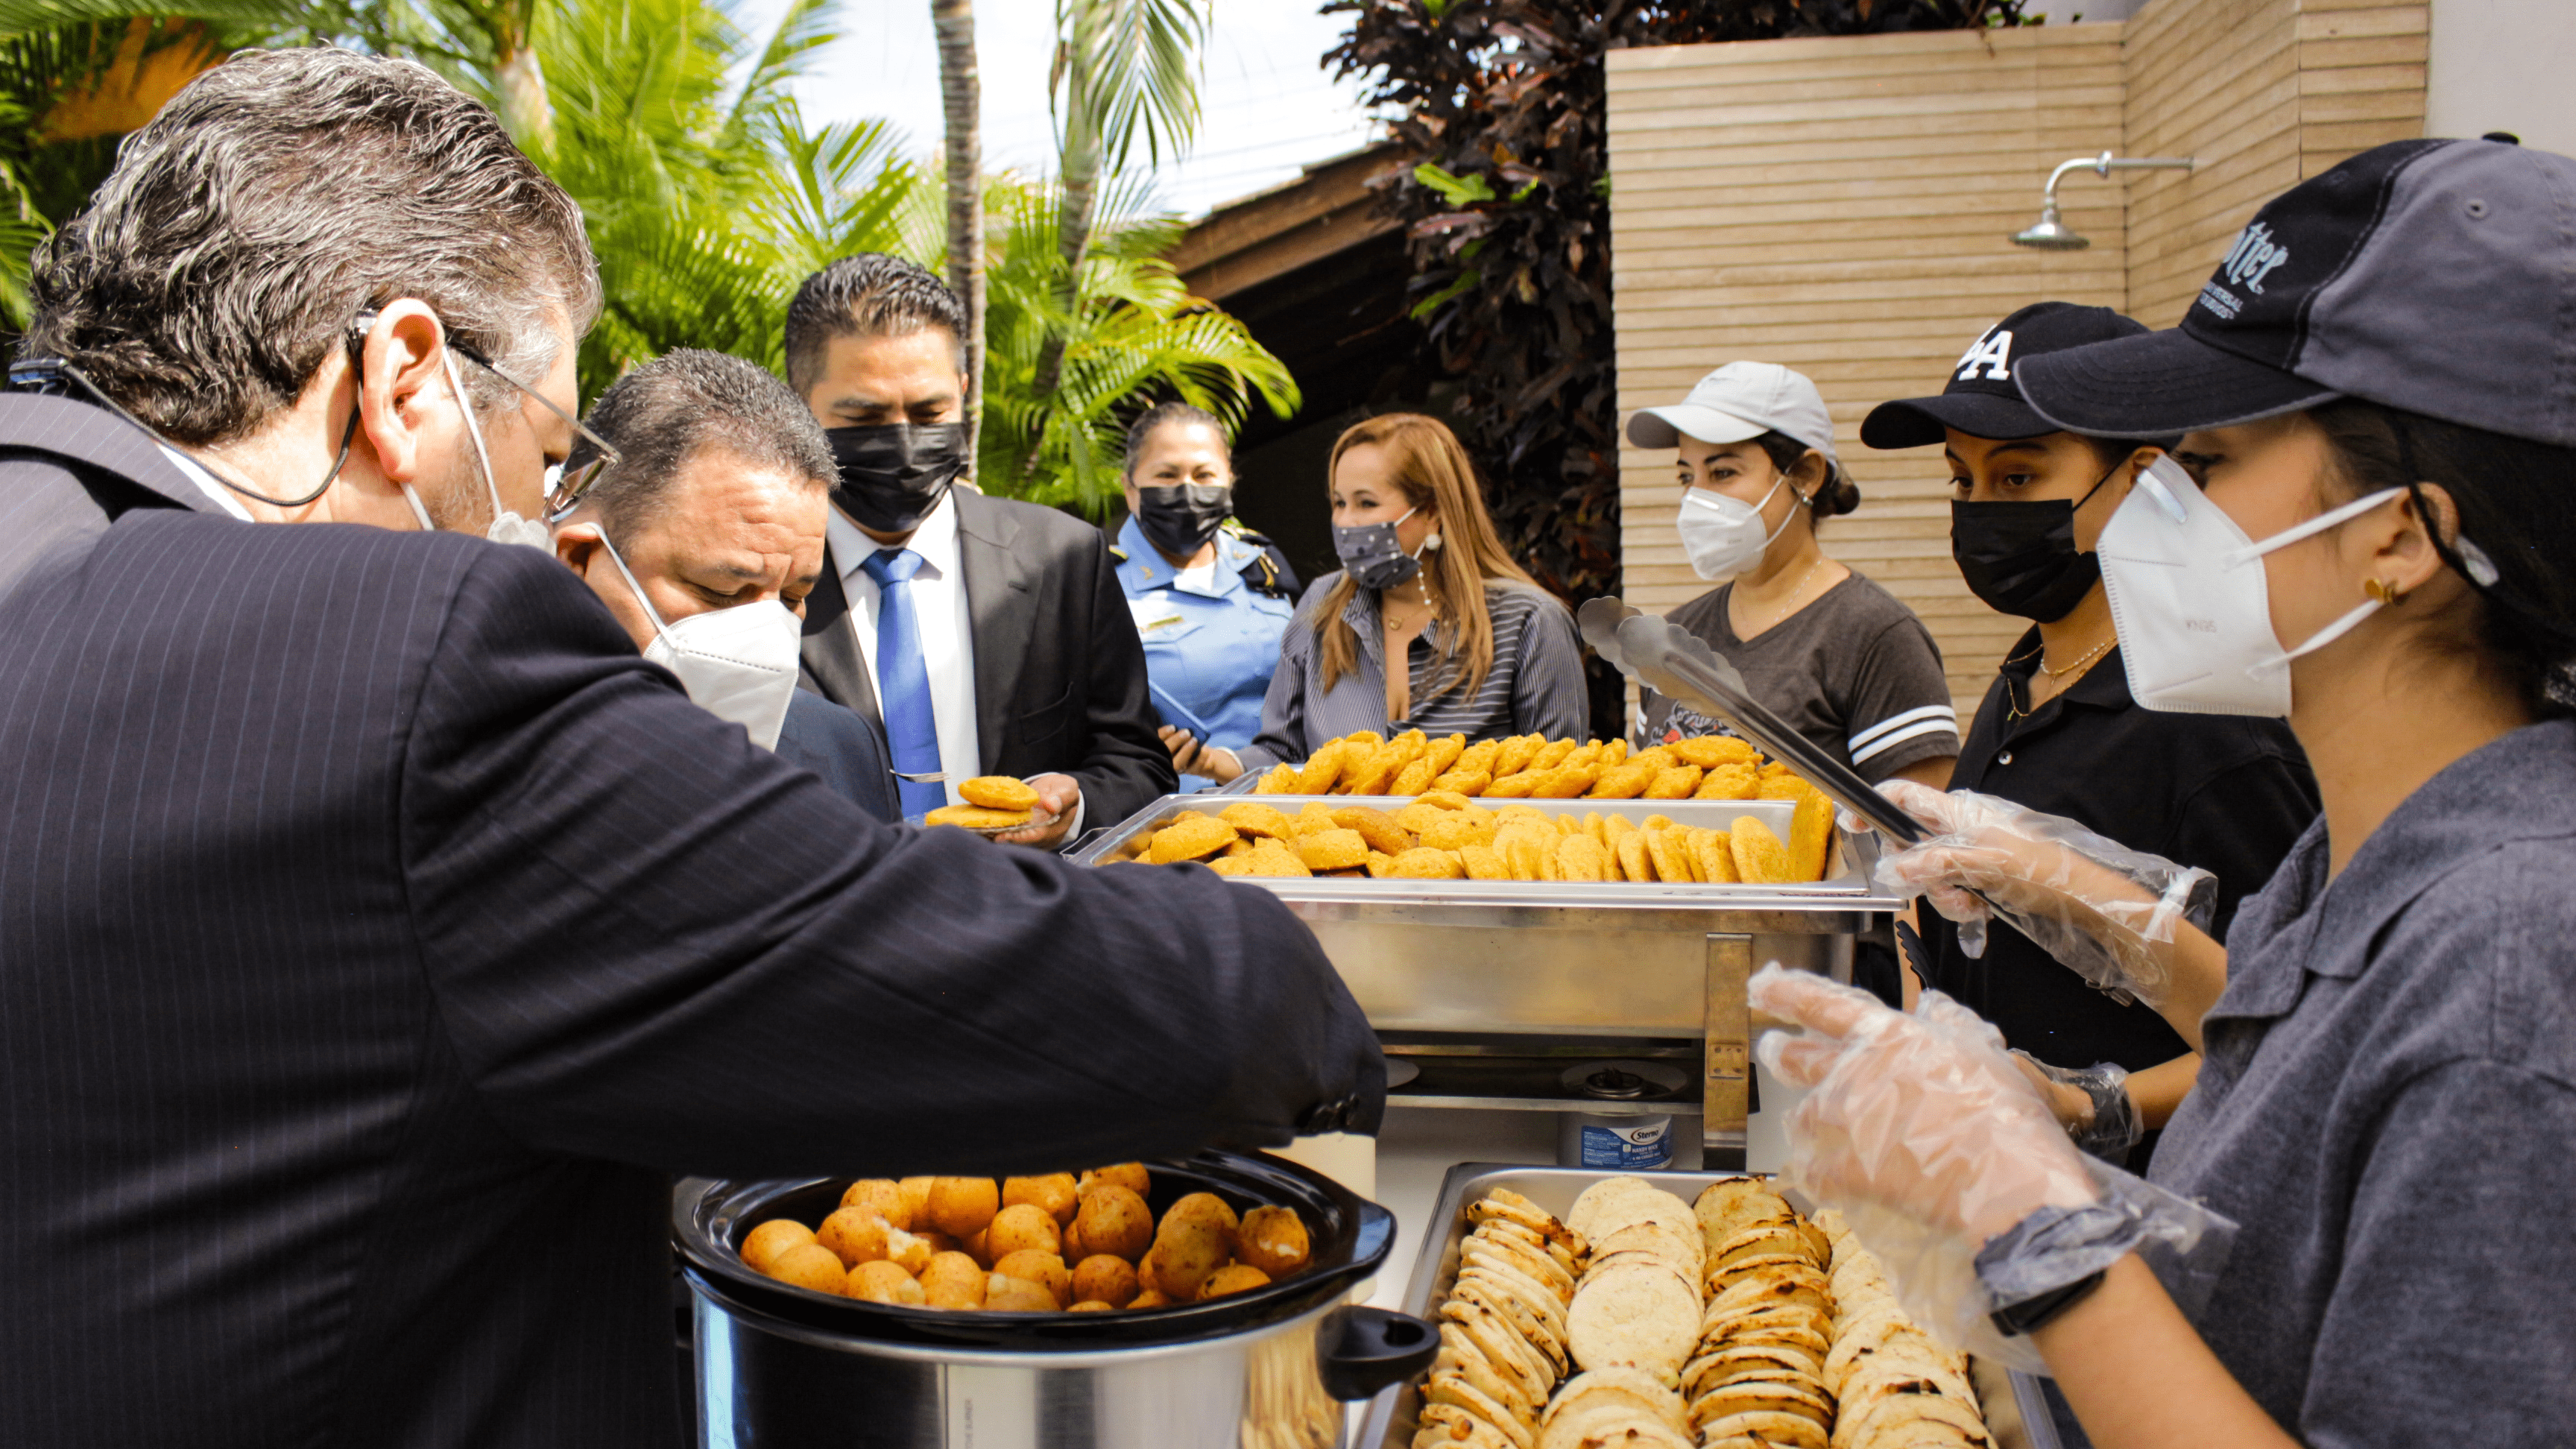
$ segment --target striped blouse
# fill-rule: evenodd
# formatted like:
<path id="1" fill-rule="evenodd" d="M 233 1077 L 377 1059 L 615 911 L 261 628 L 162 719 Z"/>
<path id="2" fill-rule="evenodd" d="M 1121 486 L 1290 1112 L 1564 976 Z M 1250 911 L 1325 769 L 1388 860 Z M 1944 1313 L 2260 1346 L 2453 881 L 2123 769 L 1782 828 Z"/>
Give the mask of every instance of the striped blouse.
<path id="1" fill-rule="evenodd" d="M 1414 715 L 1407 721 L 1386 719 L 1383 637 L 1377 591 L 1357 588 L 1341 614 L 1362 645 L 1358 667 L 1326 691 L 1321 685 L 1321 649 L 1313 619 L 1342 574 L 1334 571 L 1309 585 L 1283 640 L 1281 658 L 1266 696 L 1260 733 L 1239 755 L 1248 770 L 1304 759 L 1317 744 L 1356 731 L 1422 730 L 1432 737 L 1463 733 L 1469 741 L 1536 732 L 1551 738 L 1588 738 L 1588 697 L 1577 633 L 1571 615 L 1554 597 L 1521 582 L 1488 583 L 1485 593 L 1494 646 L 1493 668 L 1474 695 L 1441 686 L 1458 666 L 1439 653 L 1441 625 L 1436 622 L 1410 645 L 1407 662 Z"/>

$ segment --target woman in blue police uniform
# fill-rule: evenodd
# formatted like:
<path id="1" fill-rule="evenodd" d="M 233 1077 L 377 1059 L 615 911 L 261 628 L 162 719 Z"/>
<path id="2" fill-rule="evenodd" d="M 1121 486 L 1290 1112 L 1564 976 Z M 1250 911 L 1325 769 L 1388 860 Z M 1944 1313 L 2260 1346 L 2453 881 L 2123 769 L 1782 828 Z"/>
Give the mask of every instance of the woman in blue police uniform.
<path id="1" fill-rule="evenodd" d="M 1978 909 L 1964 886 L 2059 925 L 2059 954 L 2149 998 L 2205 1059 L 2153 1162 L 2153 1192 L 2078 1155 L 2027 1080 L 1953 1004 L 1905 1017 L 1814 976 L 1758 975 L 1753 1000 L 1813 1034 L 1763 1043 L 1764 1060 L 1809 1092 L 1793 1129 L 1791 1177 L 1826 1201 L 1903 1214 L 1918 1233 L 1902 1276 L 1928 1278 L 2038 1352 L 2094 1443 L 2108 1449 L 2565 1445 L 2576 1417 L 2576 1236 L 2567 1231 L 2576 1171 L 2576 551 L 2576 161 L 2494 141 L 2420 140 L 2376 147 L 2296 187 L 2257 213 L 2177 330 L 2099 342 L 2019 363 L 2019 389 L 2038 413 L 2073 432 L 2118 438 L 2183 434 L 2174 458 L 2145 472 L 2096 545 L 2134 695 L 2145 708 L 2286 717 L 2315 771 L 2324 812 L 2236 920 L 2224 951 L 2185 924 L 2137 931 L 2190 877 L 2061 835 L 2047 819 L 1955 795 L 1915 803 L 1953 837 L 1891 858 L 1891 875 L 1963 917 Z M 2232 1245 L 2201 1275 L 2159 1274 L 2139 1251 L 2189 1215 L 2188 1199 L 2236 1224 Z"/>
<path id="2" fill-rule="evenodd" d="M 1118 534 L 1118 576 L 1143 642 L 1162 737 L 1184 774 L 1182 789 L 1197 790 L 1212 782 L 1186 772 L 1204 746 L 1235 750 L 1249 743 L 1259 728 L 1263 703 L 1298 592 L 1298 581 L 1282 555 L 1266 539 L 1231 522 L 1233 469 L 1220 420 L 1187 403 L 1166 402 L 1140 416 L 1129 431 L 1122 482 L 1130 515 Z"/>

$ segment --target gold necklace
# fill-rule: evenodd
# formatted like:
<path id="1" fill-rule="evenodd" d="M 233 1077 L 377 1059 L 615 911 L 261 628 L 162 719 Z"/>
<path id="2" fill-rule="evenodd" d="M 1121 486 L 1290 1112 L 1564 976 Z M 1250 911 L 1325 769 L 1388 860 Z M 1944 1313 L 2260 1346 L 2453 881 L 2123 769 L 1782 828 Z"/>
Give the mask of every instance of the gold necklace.
<path id="1" fill-rule="evenodd" d="M 1832 560 L 1822 554 L 1798 579 L 1782 597 L 1792 606 L 1762 624 L 1762 630 L 1774 627 L 1795 612 L 1795 601 L 1806 585 L 1822 567 Z"/>
<path id="2" fill-rule="evenodd" d="M 2053 680 L 2062 678 L 2084 668 L 2102 656 L 2117 643 L 2116 633 L 2113 638 L 2097 646 L 2064 668 L 2052 669 L 2046 663 L 2044 645 L 2038 665 L 2039 670 Z"/>
<path id="3" fill-rule="evenodd" d="M 2117 643 L 2116 633 L 2112 639 L 2097 647 L 2062 669 L 2050 669 L 2045 662 L 2045 644 L 2040 645 L 2038 671 L 2055 680 L 2088 668 Z M 2008 722 L 2018 722 L 2036 712 L 2041 706 L 2038 702 L 2025 709 L 2019 704 L 2019 692 L 2014 687 L 2010 675 L 2004 677 L 2007 695 Z M 2032 655 L 2007 660 L 2007 664 L 2028 661 Z M 2063 693 L 2062 689 L 2052 699 Z"/>

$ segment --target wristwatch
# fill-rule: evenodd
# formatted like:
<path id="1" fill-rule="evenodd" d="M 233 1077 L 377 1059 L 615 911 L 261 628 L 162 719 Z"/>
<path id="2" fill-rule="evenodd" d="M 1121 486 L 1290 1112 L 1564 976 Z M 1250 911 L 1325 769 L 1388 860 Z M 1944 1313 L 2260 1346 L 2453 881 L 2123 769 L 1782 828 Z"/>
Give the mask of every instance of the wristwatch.
<path id="1" fill-rule="evenodd" d="M 2073 1282 L 1990 1312 L 1990 1319 L 2006 1337 L 2026 1335 L 2052 1321 L 2074 1306 L 2102 1284 L 2106 1270 L 2097 1270 Z"/>

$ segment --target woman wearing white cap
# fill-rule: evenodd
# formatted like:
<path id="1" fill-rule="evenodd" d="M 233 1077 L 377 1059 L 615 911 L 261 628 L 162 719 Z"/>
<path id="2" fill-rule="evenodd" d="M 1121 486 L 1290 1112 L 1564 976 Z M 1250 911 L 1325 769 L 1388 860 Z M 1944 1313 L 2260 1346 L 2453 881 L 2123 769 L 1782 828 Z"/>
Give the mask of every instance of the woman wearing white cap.
<path id="1" fill-rule="evenodd" d="M 1858 507 L 1859 493 L 1834 454 L 1831 417 L 1811 380 L 1778 364 L 1737 361 L 1704 376 L 1680 404 L 1643 409 L 1628 421 L 1628 440 L 1643 448 L 1678 448 L 1681 541 L 1696 574 L 1721 586 L 1675 609 L 1669 617 L 1731 660 L 1754 693 L 1811 741 L 1876 783 L 1897 775 L 1938 787 L 1946 785 L 1959 745 L 1957 722 L 1937 645 L 1908 606 L 1822 552 L 1816 525 Z M 1633 738 L 1638 747 L 1725 730 L 1721 724 L 1649 690 L 1641 701 Z"/>
<path id="2" fill-rule="evenodd" d="M 1815 976 L 1765 970 L 1754 1003 L 1810 1031 L 1762 1042 L 1765 1062 L 1811 1092 L 1793 1114 L 1791 1178 L 1881 1244 L 1902 1243 L 1899 1292 L 1921 1307 L 1945 1300 L 1954 1337 L 1994 1330 L 1997 1353 L 2036 1352 L 2102 1449 L 2227 1446 L 2565 1445 L 2576 1422 L 2576 1031 L 2576 344 L 2576 161 L 2489 141 L 2406 141 L 2374 148 L 2292 189 L 2257 214 L 2179 327 L 2034 357 L 2014 368 L 2029 404 L 2070 432 L 2131 437 L 2179 433 L 2190 476 L 2161 463 L 2144 472 L 2096 544 L 2134 696 L 2149 709 L 2286 716 L 2313 766 L 2324 813 L 2236 921 L 2224 953 L 2175 918 L 2198 877 L 1997 800 L 1899 792 L 1943 836 L 1892 858 L 1881 875 L 1960 917 L 1986 908 L 1970 889 L 2040 925 L 2069 966 L 2157 1005 L 2205 1058 L 2144 1183 L 2080 1157 L 1985 1026 L 1938 994 L 1902 1015 Z M 2224 1257 L 2190 1272 L 2194 1218 L 2209 1211 L 2235 1225 Z"/>

